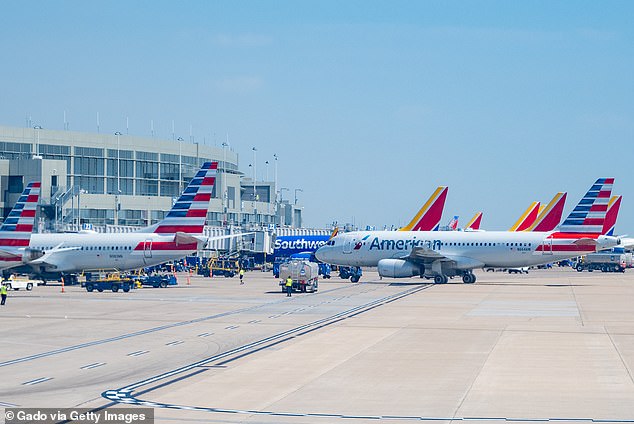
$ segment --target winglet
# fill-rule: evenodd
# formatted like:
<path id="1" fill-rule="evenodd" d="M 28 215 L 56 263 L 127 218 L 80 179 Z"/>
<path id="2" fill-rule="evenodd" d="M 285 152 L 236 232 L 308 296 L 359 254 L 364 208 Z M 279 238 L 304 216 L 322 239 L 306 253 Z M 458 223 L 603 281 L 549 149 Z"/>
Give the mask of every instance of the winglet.
<path id="1" fill-rule="evenodd" d="M 527 230 L 528 231 L 548 232 L 554 230 L 561 221 L 565 204 L 567 193 L 563 192 L 558 192 L 552 199 L 544 209 L 540 213 L 536 220 Z"/>
<path id="2" fill-rule="evenodd" d="M 601 234 L 605 220 L 612 189 L 614 178 L 599 178 L 580 201 L 559 228 L 559 232 L 564 233 L 578 233 Z"/>
<path id="3" fill-rule="evenodd" d="M 477 212 L 474 216 L 465 227 L 465 230 L 479 230 L 480 228 L 481 223 L 483 215 L 483 212 Z"/>
<path id="4" fill-rule="evenodd" d="M 410 222 L 409 224 L 399 229 L 399 231 L 425 231 L 438 230 L 443 211 L 448 189 L 448 186 L 439 186 Z"/>
<path id="5" fill-rule="evenodd" d="M 190 234 L 202 234 L 216 177 L 218 162 L 205 162 L 201 168 L 190 182 L 164 219 L 157 224 L 146 228 L 139 232 L 150 232 L 162 234 L 175 234 L 179 232 Z"/>
<path id="6" fill-rule="evenodd" d="M 525 230 L 531 226 L 536 219 L 539 213 L 540 206 L 540 202 L 536 201 L 531 203 L 531 204 L 515 223 L 508 231 L 521 231 Z"/>

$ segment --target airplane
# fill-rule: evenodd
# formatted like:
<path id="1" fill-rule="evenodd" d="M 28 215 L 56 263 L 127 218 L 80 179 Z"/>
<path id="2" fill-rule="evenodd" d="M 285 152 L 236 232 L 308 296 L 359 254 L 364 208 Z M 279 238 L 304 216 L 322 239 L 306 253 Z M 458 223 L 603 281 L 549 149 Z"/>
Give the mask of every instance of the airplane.
<path id="1" fill-rule="evenodd" d="M 449 277 L 461 276 L 464 283 L 474 283 L 476 279 L 472 269 L 487 267 L 498 268 L 522 267 L 553 262 L 612 247 L 620 244 L 620 238 L 601 235 L 614 178 L 601 178 L 596 181 L 563 223 L 556 231 L 540 232 L 495 231 L 481 232 L 450 231 L 444 232 L 419 232 L 359 231 L 339 235 L 317 250 L 316 257 L 323 262 L 345 266 L 377 266 L 380 277 L 405 278 L 418 275 L 428 278 L 433 278 L 435 283 L 446 283 Z"/>
<path id="2" fill-rule="evenodd" d="M 40 194 L 41 186 L 41 182 L 29 182 L 20 197 L 0 228 L 0 270 L 20 266 L 26 261 L 34 259 L 33 252 L 29 248 L 29 244 L 35 222 L 36 212 Z"/>
<path id="3" fill-rule="evenodd" d="M 416 231 L 425 231 L 438 229 L 443 210 L 448 188 L 445 186 L 439 186 L 432 194 L 413 218 L 408 225 L 399 229 L 399 231 L 410 231 L 405 228 Z M 295 235 L 279 236 L 275 238 L 273 258 L 283 258 L 302 253 L 311 253 L 316 251 L 320 247 L 324 245 L 338 233 L 334 232 L 333 234 L 327 235 Z M 338 227 L 334 229 L 338 232 Z"/>
<path id="4" fill-rule="evenodd" d="M 241 236 L 242 234 L 224 236 L 206 237 L 202 235 L 210 200 L 216 177 L 218 162 L 205 162 L 190 182 L 164 219 L 155 225 L 130 233 L 98 233 L 91 231 L 82 231 L 78 233 L 51 233 L 33 234 L 29 245 L 32 250 L 40 251 L 42 256 L 26 263 L 39 277 L 46 277 L 50 275 L 71 274 L 89 270 L 106 270 L 115 269 L 121 271 L 156 265 L 192 254 L 204 247 L 208 241 Z"/>

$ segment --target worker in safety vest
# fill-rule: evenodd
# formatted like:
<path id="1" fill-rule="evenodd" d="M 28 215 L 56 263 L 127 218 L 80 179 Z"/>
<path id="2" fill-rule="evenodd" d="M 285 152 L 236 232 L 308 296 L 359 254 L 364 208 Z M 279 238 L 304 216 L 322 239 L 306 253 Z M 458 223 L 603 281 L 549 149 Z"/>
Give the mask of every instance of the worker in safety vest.
<path id="1" fill-rule="evenodd" d="M 1 300 L 0 305 L 5 305 L 5 304 L 7 297 L 8 292 L 7 287 L 5 283 L 2 283 L 0 290 Z"/>
<path id="2" fill-rule="evenodd" d="M 287 297 L 291 297 L 293 280 L 290 276 L 288 276 L 285 281 L 285 285 L 287 293 Z"/>
<path id="3" fill-rule="evenodd" d="M 245 273 L 245 271 L 242 267 L 242 269 L 240 269 L 239 274 L 240 284 L 244 284 L 243 278 Z"/>

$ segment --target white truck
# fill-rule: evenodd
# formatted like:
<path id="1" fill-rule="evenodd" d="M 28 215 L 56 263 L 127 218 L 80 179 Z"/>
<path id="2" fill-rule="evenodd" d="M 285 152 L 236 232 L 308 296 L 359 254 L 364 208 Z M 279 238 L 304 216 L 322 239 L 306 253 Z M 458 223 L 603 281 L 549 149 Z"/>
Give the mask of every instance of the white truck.
<path id="1" fill-rule="evenodd" d="M 32 290 L 34 286 L 44 283 L 40 280 L 34 280 L 27 277 L 19 277 L 11 276 L 6 280 L 2 282 L 7 285 L 7 289 L 19 290 L 20 289 L 25 289 L 28 291 Z"/>
<path id="2" fill-rule="evenodd" d="M 289 275 L 293 281 L 293 290 L 301 292 L 316 292 L 318 288 L 319 265 L 316 263 L 305 260 L 294 259 L 287 262 L 280 264 L 279 273 L 281 291 L 286 292 L 285 282 Z"/>
<path id="3" fill-rule="evenodd" d="M 627 266 L 627 259 L 625 253 L 605 252 L 599 252 L 595 253 L 591 253 L 583 257 L 576 263 L 575 267 L 578 272 L 581 272 L 585 270 L 591 272 L 595 270 L 605 272 L 624 272 Z"/>

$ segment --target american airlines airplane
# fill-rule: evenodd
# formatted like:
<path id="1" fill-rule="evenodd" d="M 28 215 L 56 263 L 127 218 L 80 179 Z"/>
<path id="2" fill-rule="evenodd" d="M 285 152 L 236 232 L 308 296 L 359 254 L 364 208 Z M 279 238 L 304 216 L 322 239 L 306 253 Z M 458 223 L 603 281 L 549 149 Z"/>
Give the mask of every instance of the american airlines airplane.
<path id="1" fill-rule="evenodd" d="M 32 182 L 27 184 L 20 197 L 0 228 L 0 270 L 20 266 L 25 262 L 33 259 L 33 252 L 29 250 L 29 243 L 34 225 L 41 187 L 41 182 Z"/>
<path id="2" fill-rule="evenodd" d="M 449 277 L 461 276 L 464 283 L 474 283 L 476 279 L 472 269 L 487 267 L 501 268 L 520 267 L 542 264 L 573 257 L 618 245 L 621 241 L 616 237 L 601 235 L 614 178 L 600 178 L 593 185 L 557 231 L 541 232 L 523 232 L 499 231 L 477 232 L 454 231 L 440 232 L 417 232 L 361 231 L 342 234 L 334 238 L 316 252 L 316 256 L 320 261 L 343 266 L 377 266 L 380 277 L 405 278 L 418 275 L 428 278 L 434 278 L 434 283 L 446 283 Z"/>
<path id="3" fill-rule="evenodd" d="M 75 233 L 54 233 L 32 234 L 29 246 L 31 250 L 40 252 L 40 257 L 27 263 L 37 275 L 44 276 L 50 273 L 72 274 L 88 270 L 106 269 L 127 270 L 150 266 L 181 258 L 200 250 L 210 240 L 220 239 L 240 236 L 241 234 L 208 238 L 202 234 L 216 176 L 218 162 L 206 162 L 191 181 L 165 218 L 157 224 L 132 233 L 97 233 L 92 231 Z"/>

